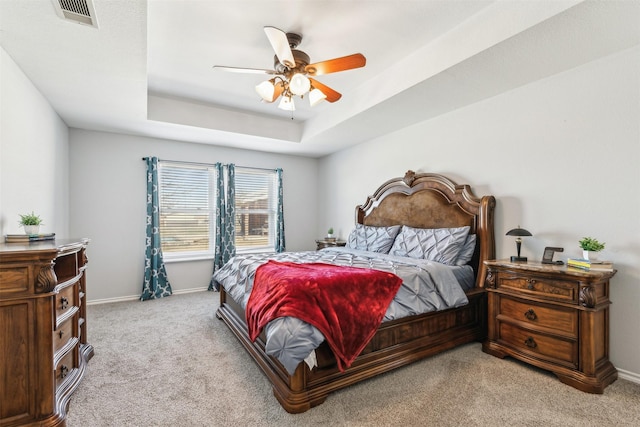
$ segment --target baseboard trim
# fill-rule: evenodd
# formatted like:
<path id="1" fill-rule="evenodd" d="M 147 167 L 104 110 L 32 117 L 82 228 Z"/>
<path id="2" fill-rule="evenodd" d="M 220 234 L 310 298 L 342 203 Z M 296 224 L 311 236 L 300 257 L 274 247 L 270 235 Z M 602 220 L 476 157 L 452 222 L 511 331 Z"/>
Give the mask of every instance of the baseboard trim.
<path id="1" fill-rule="evenodd" d="M 130 301 L 134 301 L 139 300 L 140 296 L 138 295 L 134 295 L 130 296 L 127 296 L 111 298 L 97 299 L 91 300 L 87 300 L 87 305 L 94 305 L 112 303 Z M 200 288 L 194 288 L 177 290 L 173 290 L 173 295 L 184 294 L 205 291 L 207 290 L 207 287 L 202 287 Z"/>
<path id="2" fill-rule="evenodd" d="M 634 383 L 639 384 L 640 384 L 640 374 L 618 369 L 618 377 L 621 379 L 627 380 Z"/>

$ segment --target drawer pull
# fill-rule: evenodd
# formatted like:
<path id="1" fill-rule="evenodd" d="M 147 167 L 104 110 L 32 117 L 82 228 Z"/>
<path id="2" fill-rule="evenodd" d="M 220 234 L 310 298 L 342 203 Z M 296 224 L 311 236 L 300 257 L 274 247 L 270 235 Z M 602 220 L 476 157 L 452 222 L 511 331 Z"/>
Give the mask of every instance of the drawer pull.
<path id="1" fill-rule="evenodd" d="M 527 280 L 528 284 L 527 287 L 529 290 L 533 290 L 534 289 L 534 285 L 536 281 L 531 279 L 529 279 Z"/>
<path id="2" fill-rule="evenodd" d="M 68 368 L 66 365 L 62 365 L 60 368 L 60 377 L 61 379 L 65 378 L 68 374 L 69 369 Z"/>
<path id="3" fill-rule="evenodd" d="M 59 338 L 62 339 L 63 335 L 63 331 L 61 329 L 58 334 L 59 334 Z"/>
<path id="4" fill-rule="evenodd" d="M 61 305 L 61 309 L 66 309 L 68 306 L 69 302 L 67 298 L 66 297 L 62 297 L 60 300 Z"/>
<path id="5" fill-rule="evenodd" d="M 525 345 L 530 348 L 536 348 L 537 346 L 537 345 L 534 339 L 530 335 L 524 342 Z"/>
<path id="6" fill-rule="evenodd" d="M 531 321 L 533 321 L 537 319 L 537 316 L 534 310 L 532 309 L 528 309 L 524 314 L 525 318 L 526 318 Z"/>

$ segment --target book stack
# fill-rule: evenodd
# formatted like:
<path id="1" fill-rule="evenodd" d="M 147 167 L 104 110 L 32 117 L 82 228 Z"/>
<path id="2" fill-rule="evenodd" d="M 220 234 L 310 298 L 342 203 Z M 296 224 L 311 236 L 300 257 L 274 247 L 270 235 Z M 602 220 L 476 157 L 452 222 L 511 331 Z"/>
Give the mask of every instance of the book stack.
<path id="1" fill-rule="evenodd" d="M 47 233 L 45 234 L 9 234 L 5 235 L 5 243 L 25 243 L 50 240 L 55 240 L 55 233 Z"/>
<path id="2" fill-rule="evenodd" d="M 584 270 L 593 271 L 613 271 L 613 263 L 610 261 L 591 261 L 587 259 L 581 259 L 569 258 L 567 261 L 567 266 L 577 268 Z"/>

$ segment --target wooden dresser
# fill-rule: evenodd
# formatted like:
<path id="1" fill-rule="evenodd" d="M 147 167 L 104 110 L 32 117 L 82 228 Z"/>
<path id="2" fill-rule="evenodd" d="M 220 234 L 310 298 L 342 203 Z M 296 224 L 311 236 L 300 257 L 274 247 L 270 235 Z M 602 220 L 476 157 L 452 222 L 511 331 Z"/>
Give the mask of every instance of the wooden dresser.
<path id="1" fill-rule="evenodd" d="M 87 264 L 86 251 L 88 239 L 57 240 L 42 242 L 0 244 L 0 426 L 64 426 L 70 396 L 82 379 L 87 361 L 93 356 L 93 347 L 87 343 L 86 324 L 86 284 L 85 269 Z"/>
<path id="2" fill-rule="evenodd" d="M 602 393 L 605 387 L 617 379 L 617 371 L 609 360 L 609 280 L 616 272 L 597 271 L 591 272 L 564 266 L 550 265 L 533 262 L 523 263 L 513 263 L 506 260 L 484 262 L 488 269 L 485 284 L 488 294 L 488 338 L 483 344 L 483 351 L 501 358 L 508 355 L 546 370 L 554 372 L 561 381 L 583 391 L 591 393 Z"/>

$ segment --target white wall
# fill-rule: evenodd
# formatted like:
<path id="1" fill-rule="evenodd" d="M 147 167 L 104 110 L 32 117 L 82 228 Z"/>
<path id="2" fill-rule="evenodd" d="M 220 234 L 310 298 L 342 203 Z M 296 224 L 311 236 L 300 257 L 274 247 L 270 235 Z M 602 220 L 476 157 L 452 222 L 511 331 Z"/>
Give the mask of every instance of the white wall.
<path id="1" fill-rule="evenodd" d="M 288 250 L 315 250 L 317 211 L 317 160 L 313 159 L 166 140 L 102 132 L 70 129 L 70 228 L 72 234 L 90 238 L 91 242 L 87 251 L 89 262 L 87 287 L 89 302 L 119 299 L 140 296 L 143 274 L 146 207 L 146 166 L 141 157 L 156 156 L 161 159 L 213 163 L 234 163 L 238 166 L 270 168 L 282 167 L 283 171 L 284 204 L 286 245 Z M 208 287 L 214 262 L 208 261 L 166 263 L 167 273 L 174 292 Z"/>
<path id="2" fill-rule="evenodd" d="M 24 233 L 23 229 L 18 226 L 19 215 L 33 211 L 45 221 L 40 232 L 53 232 L 62 237 L 66 236 L 68 231 L 68 132 L 67 127 L 47 101 L 34 86 L 4 49 L 0 49 L 0 235 Z"/>
<path id="3" fill-rule="evenodd" d="M 471 184 L 477 195 L 493 194 L 497 198 L 496 219 L 497 256 L 503 259 L 515 254 L 515 240 L 504 235 L 508 230 L 519 225 L 533 232 L 533 237 L 523 239 L 523 255 L 538 261 L 545 246 L 560 246 L 566 249 L 559 259 L 581 256 L 577 241 L 583 236 L 592 236 L 607 242 L 603 257 L 614 261 L 618 272 L 611 282 L 611 359 L 616 367 L 640 378 L 640 335 L 636 332 L 640 319 L 640 109 L 640 48 L 636 47 L 405 129 L 324 158 L 320 164 L 320 204 L 327 207 L 319 219 L 317 233 L 322 233 L 331 225 L 345 238 L 353 226 L 355 205 L 363 203 L 375 189 L 375 185 L 393 177 L 403 176 L 407 169 L 446 174 L 458 182 Z"/>

